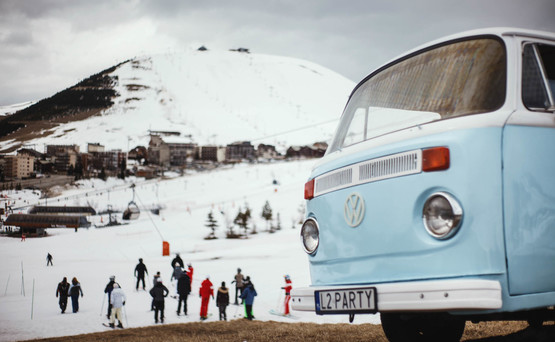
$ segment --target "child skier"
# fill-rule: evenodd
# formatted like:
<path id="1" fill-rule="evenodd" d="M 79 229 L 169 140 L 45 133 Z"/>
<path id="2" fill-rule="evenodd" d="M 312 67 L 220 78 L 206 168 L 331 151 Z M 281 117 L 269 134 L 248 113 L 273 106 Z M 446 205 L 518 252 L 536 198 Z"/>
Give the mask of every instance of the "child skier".
<path id="1" fill-rule="evenodd" d="M 285 317 L 286 316 L 290 315 L 289 303 L 291 299 L 291 297 L 290 293 L 292 289 L 292 282 L 289 275 L 285 275 L 284 278 L 285 282 L 285 286 L 280 288 L 285 290 L 284 312 Z"/>

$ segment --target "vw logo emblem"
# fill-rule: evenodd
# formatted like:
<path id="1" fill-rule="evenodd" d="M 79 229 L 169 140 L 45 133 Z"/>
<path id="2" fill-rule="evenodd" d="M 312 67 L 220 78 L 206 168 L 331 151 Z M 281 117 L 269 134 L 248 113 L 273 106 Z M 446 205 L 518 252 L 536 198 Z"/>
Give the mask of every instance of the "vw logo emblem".
<path id="1" fill-rule="evenodd" d="M 347 198 L 344 204 L 344 217 L 347 224 L 352 227 L 357 227 L 362 221 L 365 215 L 365 205 L 362 196 L 357 193 L 351 193 Z"/>

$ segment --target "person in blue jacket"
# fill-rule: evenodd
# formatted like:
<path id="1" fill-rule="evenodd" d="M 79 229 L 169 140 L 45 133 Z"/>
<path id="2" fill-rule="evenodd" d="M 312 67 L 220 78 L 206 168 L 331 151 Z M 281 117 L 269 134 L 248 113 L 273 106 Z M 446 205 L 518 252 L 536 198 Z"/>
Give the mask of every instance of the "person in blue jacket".
<path id="1" fill-rule="evenodd" d="M 247 319 L 252 320 L 254 317 L 252 313 L 253 304 L 254 300 L 254 297 L 258 295 L 251 280 L 245 286 L 242 293 L 240 297 L 244 300 L 246 311 Z"/>

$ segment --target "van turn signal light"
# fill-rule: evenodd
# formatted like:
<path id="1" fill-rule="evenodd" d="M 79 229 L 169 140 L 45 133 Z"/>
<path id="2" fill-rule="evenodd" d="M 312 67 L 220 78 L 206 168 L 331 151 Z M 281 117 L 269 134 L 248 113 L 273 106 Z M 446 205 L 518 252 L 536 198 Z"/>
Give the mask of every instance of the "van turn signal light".
<path id="1" fill-rule="evenodd" d="M 426 172 L 435 171 L 447 170 L 450 166 L 450 150 L 446 147 L 433 147 L 435 148 L 424 149 L 422 152 L 422 170 Z"/>
<path id="2" fill-rule="evenodd" d="M 314 187 L 315 179 L 311 179 L 311 180 L 306 183 L 305 182 L 304 194 L 304 198 L 307 200 L 314 198 Z"/>

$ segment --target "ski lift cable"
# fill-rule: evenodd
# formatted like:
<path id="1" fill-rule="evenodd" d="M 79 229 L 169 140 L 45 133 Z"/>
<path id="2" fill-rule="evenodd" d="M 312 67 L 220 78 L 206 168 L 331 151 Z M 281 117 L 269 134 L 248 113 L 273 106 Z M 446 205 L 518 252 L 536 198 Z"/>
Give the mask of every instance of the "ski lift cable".
<path id="1" fill-rule="evenodd" d="M 146 210 L 147 213 L 152 223 L 160 236 L 163 242 L 164 241 L 165 241 L 159 229 L 155 223 L 151 215 L 150 214 L 149 210 Z M 135 194 L 138 200 L 143 208 L 145 207 L 143 203 L 138 195 L 139 194 Z"/>
<path id="2" fill-rule="evenodd" d="M 286 131 L 281 132 L 266 136 L 253 139 L 249 140 L 252 142 L 253 141 L 257 141 L 266 139 L 295 132 L 311 128 L 318 126 L 327 124 L 340 121 L 339 120 L 339 118 L 335 118 L 337 119 L 333 119 L 313 124 L 310 125 L 297 128 Z"/>

